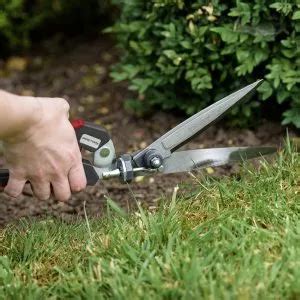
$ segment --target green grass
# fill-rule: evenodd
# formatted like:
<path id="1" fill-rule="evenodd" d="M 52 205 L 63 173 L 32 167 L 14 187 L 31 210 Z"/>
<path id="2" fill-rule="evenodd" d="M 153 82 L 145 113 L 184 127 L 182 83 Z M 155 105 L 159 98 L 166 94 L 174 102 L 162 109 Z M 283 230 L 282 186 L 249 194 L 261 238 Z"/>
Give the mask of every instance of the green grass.
<path id="1" fill-rule="evenodd" d="M 26 222 L 16 225 L 12 225 L 0 231 L 0 299 L 42 299 L 48 297 L 52 299 L 100 299 L 104 298 L 127 299 L 201 299 L 296 299 L 300 297 L 300 157 L 288 147 L 271 166 L 263 160 L 258 171 L 248 166 L 235 178 L 208 179 L 195 180 L 194 185 L 180 187 L 170 200 L 162 200 L 156 211 L 139 208 L 138 212 L 127 215 L 111 201 L 108 201 L 108 216 L 102 219 L 70 224 L 50 219 L 37 222 Z"/>

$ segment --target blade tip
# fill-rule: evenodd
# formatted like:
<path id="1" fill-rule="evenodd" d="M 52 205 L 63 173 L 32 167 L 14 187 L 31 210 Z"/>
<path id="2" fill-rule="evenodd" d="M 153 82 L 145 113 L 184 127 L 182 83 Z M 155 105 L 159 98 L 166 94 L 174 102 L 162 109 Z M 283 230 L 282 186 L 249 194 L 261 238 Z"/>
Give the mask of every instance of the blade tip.
<path id="1" fill-rule="evenodd" d="M 263 79 L 259 79 L 254 83 L 257 87 L 258 86 L 261 84 L 263 84 L 261 83 L 265 80 Z"/>

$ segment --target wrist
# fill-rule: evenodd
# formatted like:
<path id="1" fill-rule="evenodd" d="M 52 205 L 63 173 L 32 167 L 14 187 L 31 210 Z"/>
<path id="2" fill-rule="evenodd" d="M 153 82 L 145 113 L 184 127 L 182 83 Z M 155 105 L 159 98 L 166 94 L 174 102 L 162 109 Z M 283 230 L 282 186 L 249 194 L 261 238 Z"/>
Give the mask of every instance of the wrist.
<path id="1" fill-rule="evenodd" d="M 6 104 L 4 108 L 4 113 L 6 109 L 6 111 L 8 118 L 7 122 L 5 124 L 1 124 L 2 126 L 0 134 L 1 134 L 0 139 L 5 142 L 12 143 L 28 138 L 31 130 L 39 121 L 41 117 L 41 112 L 42 106 L 38 98 L 30 97 L 26 97 L 15 95 L 0 91 L 0 98 L 4 100 Z"/>

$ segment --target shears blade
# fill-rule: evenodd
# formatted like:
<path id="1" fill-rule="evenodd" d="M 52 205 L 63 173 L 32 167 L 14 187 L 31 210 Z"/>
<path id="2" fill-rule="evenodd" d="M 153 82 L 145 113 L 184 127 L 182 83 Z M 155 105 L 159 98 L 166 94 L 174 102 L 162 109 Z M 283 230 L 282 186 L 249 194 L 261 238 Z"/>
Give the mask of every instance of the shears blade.
<path id="1" fill-rule="evenodd" d="M 164 160 L 162 173 L 168 174 L 169 173 L 185 172 L 211 167 L 215 167 L 235 162 L 245 161 L 246 160 L 259 157 L 270 154 L 274 153 L 278 150 L 273 147 L 230 147 L 226 148 L 222 148 L 200 149 L 195 150 L 179 151 L 172 153 L 172 155 Z"/>
<path id="2" fill-rule="evenodd" d="M 172 129 L 159 138 L 145 149 L 133 155 L 133 159 L 136 165 L 141 167 L 143 164 L 142 159 L 147 150 L 152 149 L 156 150 L 161 155 L 163 159 L 169 157 L 174 151 L 187 142 L 196 135 L 202 132 L 220 118 L 233 106 L 240 101 L 251 95 L 262 82 L 264 80 L 259 80 L 233 93 L 195 114 Z"/>

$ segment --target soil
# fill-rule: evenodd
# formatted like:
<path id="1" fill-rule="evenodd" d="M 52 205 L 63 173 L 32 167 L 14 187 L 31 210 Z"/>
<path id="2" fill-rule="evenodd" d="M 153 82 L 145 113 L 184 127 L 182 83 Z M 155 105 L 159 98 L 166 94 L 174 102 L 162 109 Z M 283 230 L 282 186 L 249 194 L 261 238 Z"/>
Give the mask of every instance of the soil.
<path id="1" fill-rule="evenodd" d="M 103 125 L 110 133 L 118 153 L 127 153 L 144 147 L 183 120 L 185 116 L 179 116 L 166 112 L 158 111 L 144 118 L 135 116 L 124 108 L 124 101 L 128 95 L 126 84 L 113 83 L 109 76 L 109 66 L 118 59 L 118 53 L 112 41 L 106 37 L 102 37 L 96 40 L 66 44 L 59 47 L 53 46 L 49 43 L 29 56 L 23 58 L 23 63 L 20 68 L 12 67 L 5 62 L 0 62 L 0 88 L 19 94 L 52 97 L 64 97 L 71 103 L 71 118 L 81 118 Z M 89 217 L 101 216 L 106 210 L 107 198 L 111 198 L 126 209 L 134 208 L 137 200 L 154 210 L 158 199 L 162 197 L 168 197 L 172 194 L 174 187 L 182 182 L 192 182 L 193 178 L 188 174 L 175 174 L 171 175 L 139 178 L 129 185 L 125 185 L 114 179 L 103 181 L 93 187 L 88 187 L 85 191 L 73 196 L 67 203 L 60 203 L 53 199 L 46 201 L 40 201 L 31 196 L 30 192 L 15 199 L 10 198 L 0 193 L 0 226 L 24 217 L 33 216 L 54 216 L 67 220 L 84 215 L 83 204 L 86 200 L 86 210 Z M 225 129 L 222 123 L 211 127 L 198 137 L 194 139 L 185 147 L 191 149 L 196 148 L 224 146 L 263 145 L 281 145 L 286 132 L 279 124 L 263 121 L 253 130 L 245 129 Z M 222 168 L 203 170 L 204 174 L 222 175 L 235 173 L 239 167 L 235 165 Z"/>

